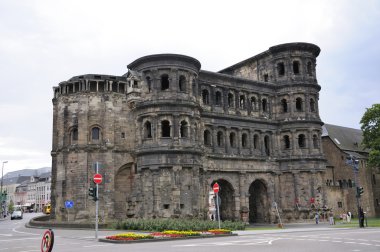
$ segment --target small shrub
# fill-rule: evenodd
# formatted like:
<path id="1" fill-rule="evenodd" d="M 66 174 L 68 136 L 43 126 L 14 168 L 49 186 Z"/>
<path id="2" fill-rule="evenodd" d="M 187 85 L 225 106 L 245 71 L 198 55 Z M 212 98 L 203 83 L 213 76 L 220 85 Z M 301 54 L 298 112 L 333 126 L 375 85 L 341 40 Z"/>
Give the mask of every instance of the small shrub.
<path id="1" fill-rule="evenodd" d="M 185 231 L 183 230 L 200 231 L 218 229 L 218 222 L 209 220 L 189 219 L 128 219 L 118 226 L 122 226 L 124 230 L 141 230 L 154 232 L 161 232 L 165 230 L 170 230 Z M 244 230 L 246 225 L 242 222 L 238 221 L 225 221 L 221 223 L 221 228 L 231 230 Z"/>

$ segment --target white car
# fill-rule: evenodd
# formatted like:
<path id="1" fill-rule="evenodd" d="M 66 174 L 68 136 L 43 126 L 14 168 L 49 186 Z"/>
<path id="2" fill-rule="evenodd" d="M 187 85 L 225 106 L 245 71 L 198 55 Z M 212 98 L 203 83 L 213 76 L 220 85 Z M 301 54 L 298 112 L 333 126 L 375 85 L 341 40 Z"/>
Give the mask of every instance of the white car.
<path id="1" fill-rule="evenodd" d="M 11 220 L 16 219 L 21 219 L 23 218 L 23 214 L 21 210 L 16 210 L 12 212 L 11 216 Z"/>

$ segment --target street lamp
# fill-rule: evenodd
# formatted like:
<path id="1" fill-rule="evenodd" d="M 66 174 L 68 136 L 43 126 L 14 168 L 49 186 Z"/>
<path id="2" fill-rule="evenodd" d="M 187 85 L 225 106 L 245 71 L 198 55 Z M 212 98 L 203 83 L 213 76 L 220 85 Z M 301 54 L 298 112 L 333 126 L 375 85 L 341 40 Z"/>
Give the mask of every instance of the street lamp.
<path id="1" fill-rule="evenodd" d="M 1 192 L 1 203 L 0 201 L 1 207 L 1 216 L 0 218 L 3 218 L 4 216 L 3 201 L 4 201 L 3 196 L 4 196 L 3 189 L 3 174 L 4 164 L 9 162 L 7 161 L 3 161 L 2 164 L 2 170 L 1 185 L 0 194 Z"/>
<path id="2" fill-rule="evenodd" d="M 359 165 L 359 161 L 355 156 L 351 155 L 350 155 L 346 157 L 346 164 L 351 166 L 353 170 L 356 189 L 356 198 L 357 210 L 358 210 L 357 214 L 359 223 L 359 227 L 362 227 L 361 224 L 360 218 L 364 218 L 364 216 L 361 216 L 360 199 L 361 192 L 360 194 L 359 191 L 359 183 L 358 179 Z"/>

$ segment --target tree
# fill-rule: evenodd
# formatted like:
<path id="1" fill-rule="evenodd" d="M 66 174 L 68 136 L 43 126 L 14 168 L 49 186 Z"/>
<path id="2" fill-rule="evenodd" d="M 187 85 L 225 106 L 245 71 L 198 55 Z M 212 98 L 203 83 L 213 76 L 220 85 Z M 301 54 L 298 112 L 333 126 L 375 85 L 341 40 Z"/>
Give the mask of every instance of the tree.
<path id="1" fill-rule="evenodd" d="M 374 104 L 371 108 L 367 108 L 360 122 L 361 123 L 361 127 L 363 134 L 363 145 L 370 150 L 369 155 L 368 164 L 373 167 L 380 167 L 380 104 Z"/>

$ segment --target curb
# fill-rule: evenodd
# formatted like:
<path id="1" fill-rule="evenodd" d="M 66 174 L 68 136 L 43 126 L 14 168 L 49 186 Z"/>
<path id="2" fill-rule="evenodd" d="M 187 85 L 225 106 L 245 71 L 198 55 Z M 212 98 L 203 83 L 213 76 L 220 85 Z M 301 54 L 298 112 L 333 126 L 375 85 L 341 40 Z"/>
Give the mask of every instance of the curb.
<path id="1" fill-rule="evenodd" d="M 134 243 L 153 242 L 171 241 L 176 240 L 180 240 L 197 239 L 212 238 L 223 237 L 234 236 L 238 236 L 238 234 L 220 234 L 216 235 L 198 236 L 183 237 L 175 238 L 158 238 L 150 239 L 130 240 L 111 240 L 103 238 L 98 239 L 99 242 L 112 243 L 123 244 Z"/>

